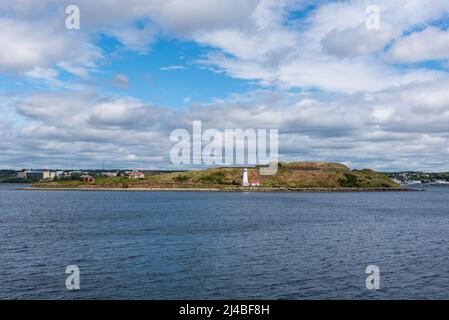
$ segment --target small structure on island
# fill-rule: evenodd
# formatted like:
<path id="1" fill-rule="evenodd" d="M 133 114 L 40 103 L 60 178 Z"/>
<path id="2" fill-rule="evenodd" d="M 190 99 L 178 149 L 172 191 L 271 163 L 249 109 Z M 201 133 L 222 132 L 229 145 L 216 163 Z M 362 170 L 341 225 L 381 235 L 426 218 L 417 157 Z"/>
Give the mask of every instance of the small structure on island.
<path id="1" fill-rule="evenodd" d="M 27 172 L 25 171 L 19 171 L 18 173 L 17 171 L 17 176 L 18 178 L 27 179 Z"/>
<path id="2" fill-rule="evenodd" d="M 260 187 L 260 181 L 258 180 L 251 180 L 250 182 L 249 180 L 249 185 L 252 187 Z"/>
<path id="3" fill-rule="evenodd" d="M 249 185 L 248 176 L 248 172 L 247 168 L 244 168 L 243 173 L 241 179 L 241 186 L 246 187 L 250 186 Z"/>
<path id="4" fill-rule="evenodd" d="M 95 178 L 89 175 L 82 175 L 80 178 L 81 181 L 84 182 L 95 182 Z"/>
<path id="5" fill-rule="evenodd" d="M 43 171 L 42 174 L 42 179 L 46 180 L 53 179 L 56 177 L 56 172 L 50 171 Z"/>
<path id="6" fill-rule="evenodd" d="M 129 179 L 143 179 L 145 178 L 145 174 L 143 172 L 135 171 L 130 173 L 129 174 Z"/>

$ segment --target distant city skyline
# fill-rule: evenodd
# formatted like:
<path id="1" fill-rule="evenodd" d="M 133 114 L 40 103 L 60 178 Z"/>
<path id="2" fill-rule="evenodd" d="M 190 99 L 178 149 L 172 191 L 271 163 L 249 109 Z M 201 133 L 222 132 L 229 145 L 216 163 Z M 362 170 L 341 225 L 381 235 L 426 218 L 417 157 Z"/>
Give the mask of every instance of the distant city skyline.
<path id="1" fill-rule="evenodd" d="M 177 128 L 190 129 L 193 121 L 202 121 L 204 129 L 251 128 L 273 128 L 279 130 L 279 161 L 322 161 L 343 163 L 354 169 L 371 168 L 381 171 L 449 171 L 449 2 L 445 0 L 422 1 L 418 0 L 379 1 L 269 0 L 147 0 L 112 1 L 60 0 L 0 2 L 0 147 L 0 169 L 45 168 L 52 169 L 121 168 L 164 169 L 190 169 L 194 167 L 174 166 L 170 160 L 170 133 Z M 68 5 L 78 6 L 80 11 L 80 29 L 70 30 L 66 27 Z M 376 10 L 366 10 L 370 4 L 378 8 L 378 26 L 370 28 L 369 22 Z"/>

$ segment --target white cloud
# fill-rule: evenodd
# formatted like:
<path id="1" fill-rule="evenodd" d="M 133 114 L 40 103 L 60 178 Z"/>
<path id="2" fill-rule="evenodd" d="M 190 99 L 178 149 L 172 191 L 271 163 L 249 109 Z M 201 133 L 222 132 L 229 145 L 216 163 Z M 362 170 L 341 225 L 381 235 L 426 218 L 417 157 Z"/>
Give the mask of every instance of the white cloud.
<path id="1" fill-rule="evenodd" d="M 0 43 L 2 50 L 0 50 L 0 71 L 8 72 L 21 71 L 27 71 L 35 75 L 36 70 L 43 70 L 50 67 L 57 66 L 70 66 L 87 69 L 86 68 L 95 68 L 95 61 L 101 57 L 101 50 L 87 42 L 83 35 L 71 33 L 62 28 L 57 29 L 53 28 L 52 23 L 43 23 L 39 22 L 33 23 L 6 18 L 0 18 Z"/>
<path id="2" fill-rule="evenodd" d="M 145 54 L 149 52 L 150 48 L 150 44 L 154 41 L 156 34 L 155 28 L 151 26 L 147 26 L 143 28 L 127 27 L 120 26 L 112 29 L 107 30 L 108 34 L 114 37 L 123 44 L 126 49 L 140 53 Z"/>
<path id="3" fill-rule="evenodd" d="M 0 20 L 0 41 L 2 50 L 0 52 L 0 70 L 7 71 L 17 69 L 25 70 L 47 65 L 49 63 L 56 63 L 63 55 L 67 44 L 65 38 L 56 34 L 46 26 L 42 25 L 37 29 L 27 23 L 4 18 Z"/>
<path id="4" fill-rule="evenodd" d="M 405 63 L 414 63 L 432 60 L 449 60 L 449 31 L 443 31 L 435 27 L 429 27 L 420 32 L 415 32 L 397 41 L 391 49 L 389 53 L 392 59 L 398 62 Z"/>
<path id="5" fill-rule="evenodd" d="M 321 41 L 325 52 L 332 55 L 342 58 L 364 55 L 368 55 L 372 53 L 383 49 L 385 45 L 392 36 L 386 32 L 381 32 L 370 30 L 363 24 L 355 28 L 340 31 L 335 29 L 326 34 Z"/>
<path id="6" fill-rule="evenodd" d="M 181 70 L 185 70 L 186 68 L 185 66 L 179 65 L 173 65 L 169 66 L 161 67 L 159 69 L 162 71 L 170 71 Z"/>
<path id="7" fill-rule="evenodd" d="M 58 77 L 58 71 L 52 68 L 45 68 L 37 67 L 27 72 L 26 71 L 26 76 L 33 78 L 47 80 L 49 81 L 54 80 Z"/>
<path id="8" fill-rule="evenodd" d="M 231 26 L 244 24 L 260 2 L 260 0 L 246 0 L 248 1 L 232 0 L 225 1 L 219 0 L 199 0 L 186 2 L 182 0 L 159 0 L 157 1 L 151 1 L 152 5 L 149 14 L 161 27 L 175 34 L 183 35 L 187 36 L 193 32 L 205 30 L 214 30 Z"/>
<path id="9" fill-rule="evenodd" d="M 409 28 L 443 16 L 449 9 L 449 3 L 442 1 L 436 1 L 436 7 L 429 8 L 424 2 L 412 0 L 394 1 L 379 1 L 375 4 L 381 8 L 381 30 L 369 30 L 365 27 L 366 15 L 366 3 L 362 1 L 349 1 L 324 4 L 308 15 L 301 24 L 286 25 L 284 20 L 279 18 L 284 16 L 282 5 L 274 10 L 255 10 L 251 17 L 244 26 L 202 32 L 194 35 L 195 40 L 218 48 L 227 54 L 210 54 L 203 63 L 212 68 L 225 72 L 232 77 L 259 81 L 263 85 L 274 85 L 283 88 L 295 88 L 318 89 L 335 92 L 350 93 L 361 91 L 375 92 L 383 89 L 436 79 L 443 75 L 439 72 L 423 69 L 407 69 L 399 70 L 380 58 L 385 47 Z M 261 16 L 271 22 L 264 25 L 259 22 Z M 270 1 L 260 3 L 259 8 L 266 6 Z"/>

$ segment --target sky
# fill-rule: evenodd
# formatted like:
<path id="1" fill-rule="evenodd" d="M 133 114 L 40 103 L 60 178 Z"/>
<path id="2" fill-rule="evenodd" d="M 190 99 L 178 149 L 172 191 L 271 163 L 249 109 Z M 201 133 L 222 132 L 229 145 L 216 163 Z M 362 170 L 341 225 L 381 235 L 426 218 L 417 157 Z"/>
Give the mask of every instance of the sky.
<path id="1" fill-rule="evenodd" d="M 201 121 L 204 128 L 228 129 L 233 128 L 275 128 L 279 130 L 279 158 L 284 161 L 327 161 L 344 163 L 352 168 L 371 168 L 382 171 L 404 170 L 449 171 L 449 0 L 349 0 L 345 1 L 303 0 L 102 0 L 20 0 L 12 1 L 0 0 L 0 168 L 123 168 L 168 169 L 174 168 L 170 160 L 170 133 L 177 128 L 191 129 L 193 121 Z M 77 5 L 80 11 L 80 28 L 71 30 L 66 27 L 68 5 Z M 366 25 L 373 16 L 369 6 L 379 8 L 379 28 Z"/>

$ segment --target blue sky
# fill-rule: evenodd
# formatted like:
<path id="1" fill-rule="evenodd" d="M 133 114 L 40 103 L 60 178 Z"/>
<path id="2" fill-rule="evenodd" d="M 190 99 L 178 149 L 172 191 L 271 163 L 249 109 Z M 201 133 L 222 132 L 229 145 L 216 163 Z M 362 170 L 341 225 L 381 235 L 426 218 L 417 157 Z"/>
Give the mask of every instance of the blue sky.
<path id="1" fill-rule="evenodd" d="M 97 43 L 104 50 L 106 55 L 112 57 L 102 67 L 102 73 L 98 75 L 98 86 L 106 93 L 132 96 L 147 103 L 176 108 L 182 108 L 192 103 L 208 103 L 218 98 L 223 99 L 230 93 L 241 93 L 255 89 L 258 85 L 253 81 L 247 81 L 228 77 L 223 72 L 213 71 L 198 64 L 197 61 L 202 59 L 212 48 L 201 46 L 191 41 L 182 41 L 174 39 L 157 39 L 148 53 L 144 54 L 126 51 L 116 40 L 103 35 Z M 123 74 L 129 79 L 129 87 L 120 89 L 110 81 L 111 75 Z"/>
<path id="2" fill-rule="evenodd" d="M 0 166 L 8 168 L 23 167 L 92 167 L 101 162 L 120 163 L 120 167 L 171 168 L 169 132 L 177 128 L 189 128 L 193 120 L 202 120 L 204 128 L 278 128 L 280 133 L 280 160 L 307 160 L 340 161 L 354 168 L 370 167 L 380 170 L 449 170 L 449 129 L 449 96 L 447 92 L 449 59 L 449 3 L 444 0 L 420 0 L 376 1 L 378 27 L 369 29 L 367 7 L 373 3 L 361 0 L 330 1 L 310 0 L 195 0 L 191 1 L 169 0 L 89 1 L 44 0 L 39 2 L 20 0 L 11 3 L 0 0 L 0 132 L 4 138 L 0 143 Z M 80 10 L 80 30 L 66 30 L 67 5 L 77 5 Z"/>

